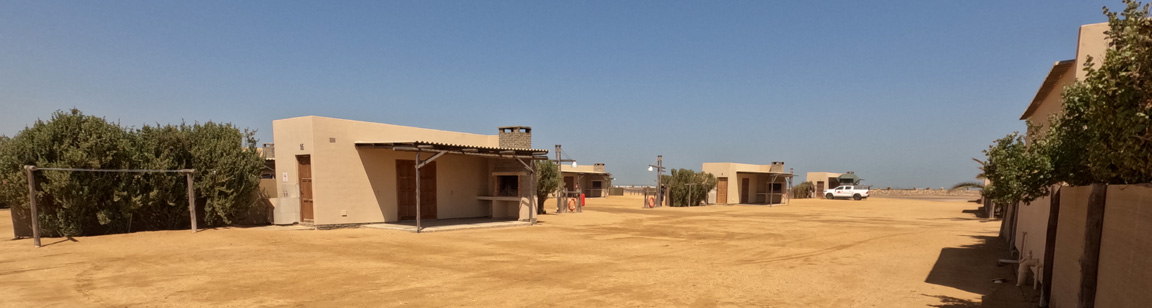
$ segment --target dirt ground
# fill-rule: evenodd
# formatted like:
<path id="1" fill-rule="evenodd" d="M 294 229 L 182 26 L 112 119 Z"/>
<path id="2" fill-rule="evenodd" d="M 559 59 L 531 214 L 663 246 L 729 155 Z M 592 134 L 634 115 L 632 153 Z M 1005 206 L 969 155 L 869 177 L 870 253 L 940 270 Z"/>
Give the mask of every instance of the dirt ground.
<path id="1" fill-rule="evenodd" d="M 222 307 L 336 306 L 351 307 L 418 306 L 704 307 L 725 306 L 772 307 L 980 307 L 990 294 L 1010 299 L 1018 293 L 1007 270 L 993 264 L 1005 245 L 995 238 L 1000 222 L 982 220 L 964 211 L 978 207 L 966 202 L 873 198 L 863 201 L 806 199 L 775 207 L 746 205 L 642 209 L 640 197 L 616 196 L 606 199 L 591 199 L 583 214 L 542 215 L 537 226 L 417 234 L 399 231 L 362 228 L 320 231 L 231 228 L 192 231 L 167 231 L 62 239 L 44 239 L 45 247 L 34 248 L 30 239 L 0 241 L 0 307 Z M 0 230 L 11 230 L 10 213 L 0 210 Z M 992 284 L 997 277 L 1009 278 L 1009 284 Z"/>

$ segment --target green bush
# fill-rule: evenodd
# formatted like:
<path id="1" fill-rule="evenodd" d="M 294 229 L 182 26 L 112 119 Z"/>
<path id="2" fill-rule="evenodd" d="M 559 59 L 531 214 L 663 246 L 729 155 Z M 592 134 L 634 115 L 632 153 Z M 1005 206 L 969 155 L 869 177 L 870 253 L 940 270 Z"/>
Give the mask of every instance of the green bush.
<path id="1" fill-rule="evenodd" d="M 671 174 L 662 176 L 661 183 L 667 186 L 670 191 L 669 199 L 666 203 L 670 206 L 695 206 L 705 202 L 707 198 L 708 193 L 716 187 L 717 180 L 712 174 L 703 172 L 697 172 L 687 169 L 672 169 Z"/>
<path id="2" fill-rule="evenodd" d="M 795 186 L 791 190 L 791 194 L 792 198 L 810 198 L 814 197 L 815 187 L 812 182 L 807 181 Z"/>
<path id="3" fill-rule="evenodd" d="M 23 165 L 32 165 L 42 168 L 139 169 L 196 169 L 194 176 L 196 201 L 204 222 L 209 226 L 226 225 L 256 202 L 256 192 L 263 160 L 255 151 L 254 131 L 241 131 L 229 124 L 208 123 L 191 125 L 144 126 L 138 129 L 125 128 L 98 117 L 86 115 L 74 109 L 69 112 L 56 112 L 49 121 L 39 121 L 23 130 L 0 147 L 0 199 L 9 200 L 12 206 L 27 208 L 27 183 Z M 186 180 L 184 174 L 164 173 L 103 173 L 43 170 L 35 172 L 41 229 L 47 235 L 75 236 L 161 229 L 186 228 L 189 224 Z"/>

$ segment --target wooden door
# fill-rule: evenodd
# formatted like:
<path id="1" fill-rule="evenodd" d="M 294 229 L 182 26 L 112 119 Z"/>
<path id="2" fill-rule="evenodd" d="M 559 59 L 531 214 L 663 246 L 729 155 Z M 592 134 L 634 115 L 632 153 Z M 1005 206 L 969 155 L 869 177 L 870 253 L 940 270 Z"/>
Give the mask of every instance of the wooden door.
<path id="1" fill-rule="evenodd" d="M 304 222 L 314 222 L 314 216 L 313 185 L 311 168 L 310 155 L 297 156 L 298 164 L 298 171 L 300 195 L 300 210 L 301 220 Z"/>
<path id="2" fill-rule="evenodd" d="M 717 204 L 727 204 L 728 196 L 728 177 L 718 178 L 717 187 Z"/>
<path id="3" fill-rule="evenodd" d="M 818 198 L 823 198 L 823 193 L 825 189 L 825 182 L 823 181 L 817 181 L 816 189 L 814 193 L 816 195 L 820 197 Z"/>
<path id="4" fill-rule="evenodd" d="M 416 173 L 414 160 L 396 160 L 398 218 L 402 220 L 416 219 Z M 421 210 L 421 218 L 428 219 L 432 219 L 436 218 L 436 172 L 435 163 L 431 163 L 420 169 Z"/>
<path id="5" fill-rule="evenodd" d="M 421 196 L 421 215 L 422 219 L 437 219 L 436 170 L 436 163 L 434 162 L 424 166 L 420 170 L 420 176 L 421 180 L 420 184 Z"/>
<path id="6" fill-rule="evenodd" d="M 741 180 L 741 184 L 740 189 L 738 193 L 740 194 L 740 203 L 748 203 L 748 195 L 750 191 L 749 188 L 749 178 L 744 178 Z"/>

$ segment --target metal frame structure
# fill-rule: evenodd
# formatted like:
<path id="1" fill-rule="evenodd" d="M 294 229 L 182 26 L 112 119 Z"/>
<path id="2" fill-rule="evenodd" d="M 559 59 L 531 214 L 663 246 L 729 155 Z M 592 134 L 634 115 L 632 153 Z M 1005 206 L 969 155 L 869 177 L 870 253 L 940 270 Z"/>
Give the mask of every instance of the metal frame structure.
<path id="1" fill-rule="evenodd" d="M 534 166 L 525 162 L 525 158 L 530 161 L 539 160 L 547 160 L 547 150 L 491 147 L 483 147 L 420 141 L 392 142 L 355 142 L 356 147 L 365 148 L 387 149 L 397 151 L 416 152 L 416 163 L 415 167 L 416 187 L 416 234 L 423 230 L 421 212 L 420 179 L 420 172 L 421 168 L 446 154 L 453 154 L 499 158 L 514 159 L 520 163 L 528 173 L 530 180 L 529 198 L 532 206 L 529 216 L 530 223 L 534 225 L 537 221 L 537 204 L 535 195 L 537 176 Z M 421 160 L 422 152 L 434 153 L 431 157 Z"/>
<path id="2" fill-rule="evenodd" d="M 655 170 L 657 173 L 655 190 L 656 198 L 655 203 L 656 207 L 660 207 L 664 206 L 664 196 L 667 192 L 667 188 L 662 194 L 661 189 L 661 183 L 662 173 L 666 168 L 662 164 L 662 155 L 658 155 L 656 165 L 649 165 L 649 171 Z"/>
<path id="3" fill-rule="evenodd" d="M 567 208 L 565 207 L 568 197 L 567 191 L 565 189 L 562 176 L 563 172 L 562 164 L 565 162 L 575 162 L 575 159 L 563 159 L 562 154 L 561 145 L 557 144 L 555 147 L 556 159 L 550 160 L 557 165 L 557 172 L 561 177 L 561 182 L 557 187 L 556 195 L 557 203 L 557 214 L 568 212 Z M 582 206 L 577 206 L 577 213 L 582 213 Z M 577 179 L 573 180 L 577 182 Z"/>
<path id="4" fill-rule="evenodd" d="M 30 212 L 32 223 L 33 240 L 35 247 L 41 247 L 40 231 L 38 219 L 38 213 L 34 172 L 43 170 L 48 171 L 96 172 L 111 173 L 184 173 L 186 176 L 191 229 L 194 233 L 198 231 L 195 209 L 194 181 L 193 179 L 194 169 L 167 170 L 145 169 L 97 169 L 75 168 L 41 168 L 31 165 L 25 165 L 24 168 L 28 180 Z"/>

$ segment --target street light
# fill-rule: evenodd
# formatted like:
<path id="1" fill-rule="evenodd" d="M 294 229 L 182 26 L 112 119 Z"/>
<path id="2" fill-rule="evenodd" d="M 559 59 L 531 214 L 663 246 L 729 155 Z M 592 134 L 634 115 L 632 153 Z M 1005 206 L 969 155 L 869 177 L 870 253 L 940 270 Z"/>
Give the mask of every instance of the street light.
<path id="1" fill-rule="evenodd" d="M 656 186 L 656 204 L 662 204 L 663 200 L 663 195 L 660 190 L 660 180 L 662 176 L 662 172 L 666 169 L 662 165 L 662 155 L 658 155 L 657 161 L 657 165 L 649 165 L 648 170 L 649 172 L 653 171 L 657 171 Z"/>

